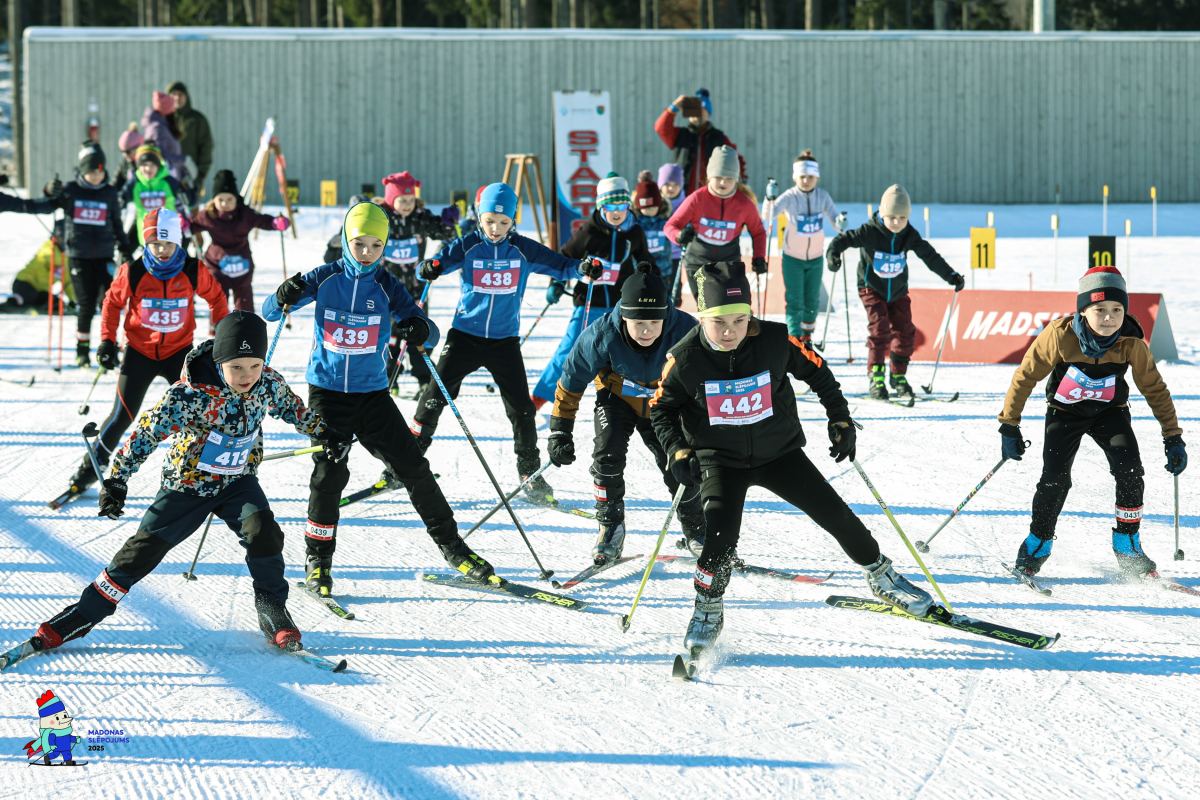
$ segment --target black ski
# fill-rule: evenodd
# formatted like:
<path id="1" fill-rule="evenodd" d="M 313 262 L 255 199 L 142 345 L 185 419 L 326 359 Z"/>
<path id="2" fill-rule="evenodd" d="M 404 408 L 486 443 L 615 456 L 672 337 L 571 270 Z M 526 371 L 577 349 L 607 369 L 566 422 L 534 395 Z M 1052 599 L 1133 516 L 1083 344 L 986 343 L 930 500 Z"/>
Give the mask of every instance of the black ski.
<path id="1" fill-rule="evenodd" d="M 838 608 L 867 611 L 937 625 L 1036 650 L 1047 649 L 1059 640 L 1060 633 L 1050 637 L 1003 626 L 958 614 L 953 614 L 940 606 L 936 606 L 925 617 L 915 617 L 886 602 L 850 596 L 833 595 L 826 599 L 826 604 Z"/>
<path id="2" fill-rule="evenodd" d="M 425 574 L 424 582 L 445 586 L 508 596 L 520 599 L 531 600 L 567 609 L 580 611 L 587 608 L 590 604 L 567 596 L 507 581 L 500 584 L 480 583 L 461 576 L 440 574 Z"/>
<path id="3" fill-rule="evenodd" d="M 344 671 L 348 665 L 345 659 L 335 662 L 317 655 L 296 644 L 293 649 L 273 648 L 289 655 L 305 661 L 319 668 L 336 673 Z M 6 670 L 39 651 L 33 647 L 31 639 L 17 645 L 2 655 L 0 655 L 0 671 Z"/>
<path id="4" fill-rule="evenodd" d="M 1020 570 L 1012 567 L 1001 561 L 1000 563 L 1002 567 L 1015 578 L 1034 591 L 1045 596 L 1050 596 L 1052 593 L 1050 589 L 1042 587 L 1032 577 Z"/>
<path id="5" fill-rule="evenodd" d="M 876 398 L 872 397 L 868 394 L 862 395 L 855 395 L 855 397 L 871 400 L 878 402 L 883 402 L 906 408 L 912 408 L 915 404 L 915 397 L 910 397 L 906 400 L 899 399 L 890 397 L 886 398 Z"/>
<path id="6" fill-rule="evenodd" d="M 34 761 L 30 761 L 28 765 L 35 766 L 60 767 L 66 767 L 83 766 L 88 764 L 88 761 L 75 761 L 71 763 L 61 762 L 50 762 L 40 759 Z"/>
<path id="7" fill-rule="evenodd" d="M 733 570 L 747 574 L 752 574 L 775 578 L 791 582 L 817 585 L 827 581 L 836 573 L 832 571 L 823 577 L 817 577 L 788 571 L 751 565 L 739 560 L 733 563 Z"/>
<path id="8" fill-rule="evenodd" d="M 563 505 L 556 500 L 548 502 L 538 502 L 530 499 L 523 495 L 516 498 L 529 506 L 540 509 L 554 510 L 563 513 L 592 520 L 596 519 L 595 514 L 575 507 Z"/>
<path id="9" fill-rule="evenodd" d="M 372 497 L 399 489 L 404 487 L 399 481 L 391 482 L 381 479 L 371 486 L 353 493 L 350 495 L 343 497 L 339 503 L 339 508 Z M 436 479 L 440 478 L 440 474 L 434 473 L 433 477 Z"/>
<path id="10" fill-rule="evenodd" d="M 917 396 L 919 400 L 923 401 L 944 402 L 948 403 L 956 401 L 960 397 L 959 392 L 955 392 L 952 396 L 948 398 L 928 396 Z"/>
<path id="11" fill-rule="evenodd" d="M 630 561 L 642 558 L 643 554 L 631 557 L 625 557 L 599 565 L 593 564 L 565 582 L 551 581 L 553 588 L 561 590 L 568 590 L 593 577 L 612 568 Z"/>
<path id="12" fill-rule="evenodd" d="M 305 649 L 298 643 L 293 643 L 285 648 L 275 648 L 288 655 L 292 656 L 323 670 L 335 673 L 343 672 L 348 668 L 347 660 L 343 658 L 336 662 L 330 659 L 325 658 Z"/>
<path id="13" fill-rule="evenodd" d="M 86 491 L 86 489 L 78 489 L 72 487 L 48 503 L 47 507 L 52 510 L 59 510 L 68 504 L 80 498 Z"/>
<path id="14" fill-rule="evenodd" d="M 331 596 L 323 596 L 309 589 L 306 583 L 302 581 L 298 581 L 295 585 L 305 595 L 321 605 L 336 616 L 343 619 L 350 620 L 355 620 L 355 614 L 347 610 Z"/>

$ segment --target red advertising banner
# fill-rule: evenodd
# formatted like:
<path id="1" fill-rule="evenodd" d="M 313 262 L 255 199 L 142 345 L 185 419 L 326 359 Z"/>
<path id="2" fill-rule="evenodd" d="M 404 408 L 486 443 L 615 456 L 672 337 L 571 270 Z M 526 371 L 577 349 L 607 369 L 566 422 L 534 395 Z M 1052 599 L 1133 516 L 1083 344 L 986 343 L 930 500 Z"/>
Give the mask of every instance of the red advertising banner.
<path id="1" fill-rule="evenodd" d="M 917 330 L 913 361 L 932 361 L 936 359 L 943 331 L 946 330 L 946 342 L 942 354 L 942 361 L 960 363 L 1019 363 L 1031 343 L 1048 321 L 1075 313 L 1076 295 L 1070 292 L 1051 292 L 968 290 L 960 292 L 948 325 L 947 320 L 953 289 L 911 289 L 913 322 Z M 1141 324 L 1152 353 L 1157 360 L 1177 359 L 1178 355 L 1162 294 L 1130 294 L 1130 312 Z"/>

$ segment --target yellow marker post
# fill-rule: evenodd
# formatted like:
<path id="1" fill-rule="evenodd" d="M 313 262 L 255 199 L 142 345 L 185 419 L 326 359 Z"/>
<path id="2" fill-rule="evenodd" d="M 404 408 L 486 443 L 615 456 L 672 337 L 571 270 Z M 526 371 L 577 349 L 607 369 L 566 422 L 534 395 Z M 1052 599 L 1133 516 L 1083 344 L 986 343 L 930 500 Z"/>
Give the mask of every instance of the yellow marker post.
<path id="1" fill-rule="evenodd" d="M 990 211 L 987 214 L 987 228 L 994 228 L 994 213 Z"/>
<path id="2" fill-rule="evenodd" d="M 1107 236 L 1107 208 L 1109 192 L 1109 188 L 1108 185 L 1103 185 L 1103 225 L 1102 234 Z"/>
<path id="3" fill-rule="evenodd" d="M 1151 189 L 1152 211 L 1152 235 L 1155 239 L 1157 236 L 1157 204 L 1156 187 L 1152 186 Z"/>
<path id="4" fill-rule="evenodd" d="M 985 269 L 990 270 L 995 269 L 995 254 L 996 232 L 995 228 L 987 227 L 981 228 L 973 226 L 970 230 L 970 246 L 971 250 L 970 257 L 972 273 L 972 289 L 974 289 L 974 270 Z"/>
<path id="5" fill-rule="evenodd" d="M 337 206 L 337 185 L 336 181 L 326 181 L 322 180 L 320 184 L 321 227 L 322 233 L 322 238 L 325 238 L 326 224 L 326 218 L 325 207 Z"/>
<path id="6" fill-rule="evenodd" d="M 787 219 L 785 214 L 778 214 L 776 221 L 776 228 L 778 240 L 778 247 L 782 253 Z"/>
<path id="7" fill-rule="evenodd" d="M 1054 243 L 1054 282 L 1057 286 L 1058 243 L 1059 227 L 1059 218 L 1057 214 L 1053 214 L 1051 217 L 1051 226 L 1053 231 Z"/>

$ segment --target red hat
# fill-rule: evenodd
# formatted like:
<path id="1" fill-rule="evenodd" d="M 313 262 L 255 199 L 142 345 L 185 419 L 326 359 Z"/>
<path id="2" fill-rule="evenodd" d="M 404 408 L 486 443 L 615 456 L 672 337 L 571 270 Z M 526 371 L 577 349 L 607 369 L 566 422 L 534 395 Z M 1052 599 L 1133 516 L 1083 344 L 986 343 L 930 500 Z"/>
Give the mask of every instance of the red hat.
<path id="1" fill-rule="evenodd" d="M 407 171 L 386 176 L 382 181 L 385 191 L 385 204 L 390 208 L 397 197 L 406 196 L 416 196 L 417 190 L 422 184 L 418 181 Z"/>
<path id="2" fill-rule="evenodd" d="M 633 204 L 638 210 L 662 205 L 662 196 L 652 173 L 648 170 L 644 170 L 638 174 L 638 182 L 633 193 Z"/>
<path id="3" fill-rule="evenodd" d="M 165 116 L 172 114 L 175 109 L 175 100 L 171 95 L 160 92 L 156 90 L 153 93 L 152 105 L 155 111 Z"/>

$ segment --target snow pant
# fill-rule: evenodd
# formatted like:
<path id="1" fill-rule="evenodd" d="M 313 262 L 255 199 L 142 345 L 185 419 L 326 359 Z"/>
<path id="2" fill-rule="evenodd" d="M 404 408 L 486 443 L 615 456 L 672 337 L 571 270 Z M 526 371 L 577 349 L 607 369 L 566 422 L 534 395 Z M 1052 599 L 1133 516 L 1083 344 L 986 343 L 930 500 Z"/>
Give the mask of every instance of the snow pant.
<path id="1" fill-rule="evenodd" d="M 245 551 L 245 561 L 252 578 L 255 595 L 281 607 L 285 607 L 288 591 L 282 554 L 284 537 L 256 476 L 250 475 L 236 479 L 212 496 L 195 495 L 162 488 L 141 520 L 136 533 L 126 541 L 96 580 L 83 591 L 76 608 L 85 619 L 97 623 L 114 613 L 119 603 L 136 583 L 152 572 L 172 549 L 184 541 L 203 525 L 210 512 L 223 520 L 236 535 Z"/>
<path id="2" fill-rule="evenodd" d="M 344 434 L 356 436 L 361 447 L 381 461 L 404 486 L 416 511 L 433 539 L 439 546 L 459 540 L 456 520 L 402 414 L 386 390 L 358 393 L 345 393 L 309 385 L 309 407 L 331 427 Z M 334 462 L 322 451 L 313 454 L 314 469 L 310 481 L 310 494 L 305 542 L 307 554 L 328 557 L 335 552 L 342 493 L 350 480 L 349 457 Z"/>
<path id="3" fill-rule="evenodd" d="M 186 347 L 162 360 L 150 358 L 127 345 L 118 376 L 117 391 L 112 410 L 100 427 L 100 444 L 96 455 L 102 465 L 107 463 L 112 452 L 116 449 L 129 426 L 137 418 L 147 390 L 156 377 L 162 377 L 170 385 L 179 380 L 185 361 L 190 349 Z M 91 463 L 85 455 L 84 463 Z"/>
<path id="4" fill-rule="evenodd" d="M 550 402 L 554 401 L 557 384 L 571 350 L 583 331 L 585 306 L 577 306 L 573 310 L 567 329 L 555 352 L 542 373 L 531 395 Z M 602 308 L 593 304 L 587 316 L 587 324 L 591 324 L 611 311 L 611 307 Z"/>
<path id="5" fill-rule="evenodd" d="M 229 306 L 230 310 L 242 310 L 255 312 L 252 288 L 252 279 L 254 271 L 252 262 L 248 273 L 235 277 L 231 277 L 222 272 L 219 268 L 206 261 L 202 261 L 204 266 L 221 287 L 227 298 L 232 295 L 233 301 Z M 210 334 L 215 326 L 210 321 Z"/>
<path id="6" fill-rule="evenodd" d="M 90 347 L 90 331 L 97 307 L 107 291 L 113 277 L 109 270 L 111 259 L 91 259 L 69 258 L 70 273 L 77 309 L 77 352 L 87 352 Z"/>
<path id="7" fill-rule="evenodd" d="M 401 265 L 388 263 L 385 268 L 401 282 L 419 306 L 425 284 L 417 279 L 415 264 Z M 397 363 L 402 345 L 400 326 L 396 320 L 392 318 L 389 345 L 388 379 L 392 381 L 397 371 L 403 372 L 403 365 Z M 431 380 L 431 375 L 421 355 L 410 347 L 407 352 L 409 372 L 422 387 Z"/>
<path id="8" fill-rule="evenodd" d="M 796 337 L 806 336 L 811 337 L 816 326 L 816 321 L 819 314 L 819 305 L 823 271 L 823 258 L 818 258 L 805 260 L 795 258 L 785 253 L 782 257 L 782 271 L 785 287 L 785 316 L 789 334 Z"/>
<path id="9" fill-rule="evenodd" d="M 873 366 L 885 364 L 885 357 L 890 356 L 892 375 L 904 375 L 913 352 L 916 333 L 911 314 L 911 296 L 907 293 L 888 303 L 880 294 L 869 288 L 860 288 L 859 293 L 868 315 L 868 359 L 867 368 L 869 374 Z"/>
<path id="10" fill-rule="evenodd" d="M 594 481 L 596 517 L 601 524 L 610 525 L 625 522 L 625 487 L 624 473 L 629 443 L 635 431 L 639 434 L 653 456 L 672 499 L 679 485 L 668 466 L 668 457 L 654 432 L 648 417 L 642 417 L 622 398 L 606 389 L 597 390 L 594 422 L 595 436 L 591 471 Z M 701 507 L 699 486 L 686 492 L 677 511 L 682 527 L 704 534 L 704 519 Z"/>
<path id="11" fill-rule="evenodd" d="M 1072 484 L 1070 474 L 1082 437 L 1087 434 L 1100 446 L 1108 461 L 1110 473 L 1115 479 L 1115 504 L 1116 530 L 1121 533 L 1138 532 L 1143 511 L 1144 473 L 1137 441 L 1131 426 L 1131 415 L 1128 405 L 1109 409 L 1094 417 L 1083 417 L 1062 409 L 1051 407 L 1047 409 L 1043 455 L 1043 470 L 1033 499 L 1030 532 L 1042 540 L 1054 539 L 1056 522 Z"/>
<path id="12" fill-rule="evenodd" d="M 529 475 L 541 465 L 535 420 L 536 411 L 530 396 L 518 336 L 490 339 L 471 335 L 453 328 L 447 333 L 437 366 L 438 373 L 452 399 L 457 398 L 464 378 L 481 367 L 488 370 L 501 396 L 514 436 L 514 450 L 520 475 Z M 422 391 L 414 418 L 421 436 L 431 440 L 436 431 L 440 415 L 448 404 L 437 384 L 433 381 Z"/>
<path id="13" fill-rule="evenodd" d="M 677 308 L 681 307 L 682 303 L 682 274 L 680 270 L 681 259 L 673 257 L 671 261 L 672 267 L 671 280 L 667 281 L 664 275 L 664 281 L 670 289 L 672 298 L 673 305 Z"/>
<path id="14" fill-rule="evenodd" d="M 797 449 L 765 465 L 750 469 L 716 466 L 704 468 L 701 490 L 707 533 L 704 548 L 698 562 L 694 580 L 697 592 L 709 597 L 719 597 L 724 594 L 731 572 L 731 559 L 738 542 L 745 498 L 750 485 L 763 487 L 804 512 L 815 523 L 834 537 L 847 555 L 860 566 L 870 565 L 879 558 L 880 549 L 873 536 L 801 450 Z"/>

